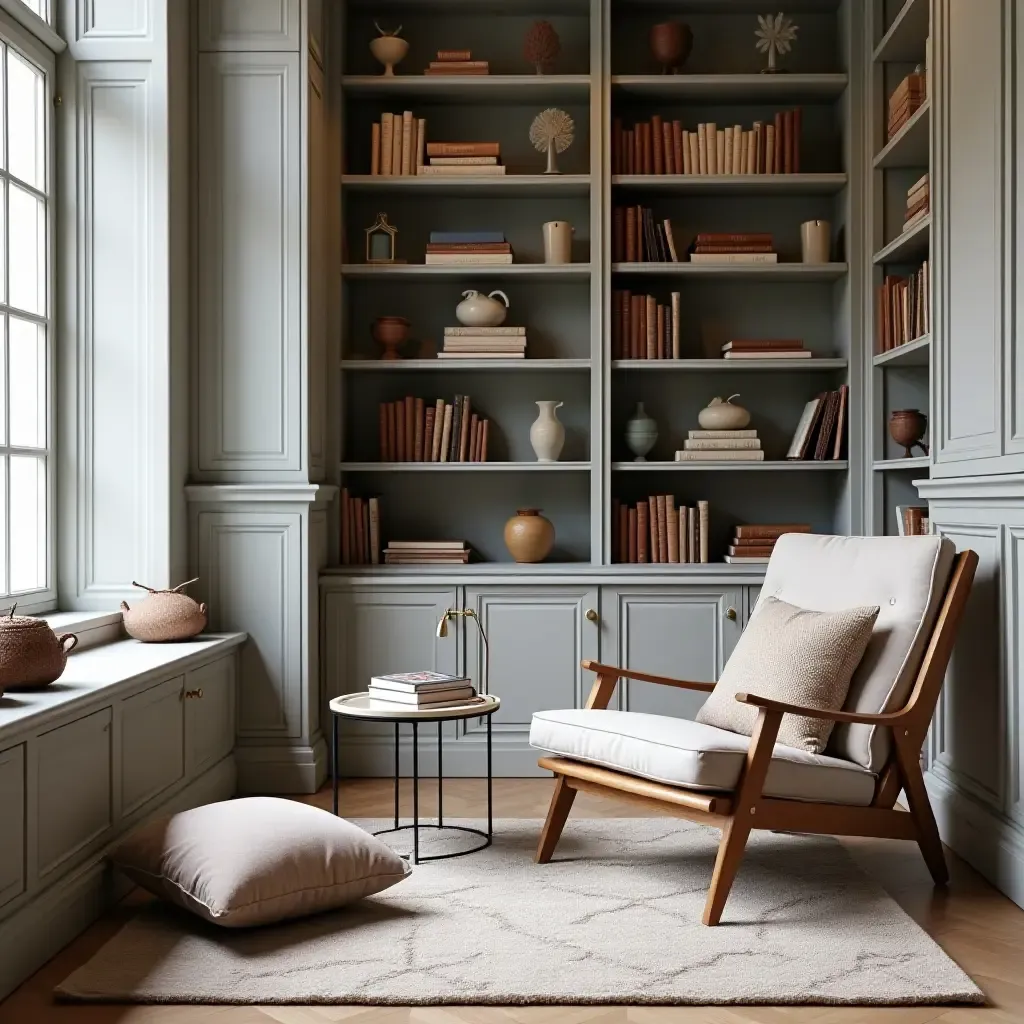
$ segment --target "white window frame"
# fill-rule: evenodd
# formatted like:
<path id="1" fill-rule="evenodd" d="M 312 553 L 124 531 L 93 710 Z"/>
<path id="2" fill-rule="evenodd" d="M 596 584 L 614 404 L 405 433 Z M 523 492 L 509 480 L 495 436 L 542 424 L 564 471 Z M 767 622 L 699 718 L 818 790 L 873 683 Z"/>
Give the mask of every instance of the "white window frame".
<path id="1" fill-rule="evenodd" d="M 44 25 L 32 11 L 24 6 L 24 17 L 11 17 L 11 5 L 20 5 L 20 0 L 0 0 L 0 40 L 42 71 L 45 77 L 44 104 L 46 158 L 45 183 L 47 252 L 46 257 L 46 303 L 44 317 L 34 319 L 46 325 L 46 495 L 47 513 L 46 536 L 46 579 L 44 588 L 22 593 L 0 592 L 0 608 L 10 607 L 16 600 L 19 613 L 37 613 L 53 610 L 57 606 L 56 487 L 56 331 L 54 314 L 56 221 L 54 92 L 56 84 L 56 61 L 54 51 L 33 31 L 26 30 L 26 19 Z M 9 473 L 4 488 L 4 535 L 0 536 L 9 582 L 11 537 L 9 530 L 9 510 L 10 494 Z M 7 214 L 10 175 L 6 166 L 0 170 L 0 177 L 4 182 L 4 225 L 10 223 Z M 5 301 L 2 306 L 5 318 L 3 342 L 9 334 L 9 286 L 4 289 Z M 4 253 L 3 272 L 9 278 L 10 253 Z M 9 430 L 6 435 L 7 443 L 1 447 L 5 454 L 11 450 Z M 5 152 L 8 126 L 6 117 L 3 126 Z M 0 66 L 0 73 L 6 74 L 6 66 Z M 5 366 L 4 381 L 10 380 Z M 0 352 L 7 353 L 5 344 Z M 28 186 L 37 195 L 38 190 Z"/>

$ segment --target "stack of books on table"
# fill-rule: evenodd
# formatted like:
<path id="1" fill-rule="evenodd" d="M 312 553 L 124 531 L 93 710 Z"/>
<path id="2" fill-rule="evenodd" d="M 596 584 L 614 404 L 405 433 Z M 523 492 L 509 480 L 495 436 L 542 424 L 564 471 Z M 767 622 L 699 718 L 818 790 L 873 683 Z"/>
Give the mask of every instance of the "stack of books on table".
<path id="1" fill-rule="evenodd" d="M 407 672 L 372 677 L 368 689 L 368 694 L 372 699 L 395 705 L 403 705 L 410 708 L 439 708 L 460 706 L 476 702 L 482 702 L 468 678 L 430 671 Z"/>
<path id="2" fill-rule="evenodd" d="M 445 327 L 444 332 L 444 348 L 437 358 L 448 359 L 525 359 L 526 341 L 526 327 L 509 326 L 491 327 L 466 327 Z"/>
<path id="3" fill-rule="evenodd" d="M 764 461 L 764 454 L 755 428 L 741 429 L 705 430 L 690 430 L 684 444 L 684 450 L 675 452 L 675 461 L 688 462 L 736 461 L 745 462 Z"/>
<path id="4" fill-rule="evenodd" d="M 844 453 L 847 431 L 848 385 L 842 385 L 838 390 L 821 393 L 806 404 L 785 458 L 792 460 L 824 461 L 841 459 Z"/>
<path id="5" fill-rule="evenodd" d="M 925 173 L 908 189 L 903 232 L 911 229 L 927 216 L 930 210 L 929 174 Z"/>
<path id="6" fill-rule="evenodd" d="M 479 231 L 475 232 L 431 232 L 426 248 L 425 265 L 507 265 L 513 263 L 514 255 L 511 244 L 507 242 L 502 232 Z"/>
<path id="7" fill-rule="evenodd" d="M 788 533 L 811 533 L 810 524 L 747 524 L 737 527 L 724 560 L 729 563 L 766 564 L 769 560 L 776 542 L 781 535 Z"/>
<path id="8" fill-rule="evenodd" d="M 691 263 L 701 263 L 714 265 L 743 263 L 756 264 L 777 262 L 777 254 L 774 250 L 772 234 L 768 233 L 725 233 L 710 232 L 697 235 L 689 250 L 689 259 Z"/>
<path id="9" fill-rule="evenodd" d="M 904 78 L 891 95 L 888 102 L 888 138 L 892 139 L 922 105 L 926 98 L 926 75 L 920 71 L 908 75 Z"/>
<path id="10" fill-rule="evenodd" d="M 438 50 L 437 59 L 430 62 L 423 74 L 430 76 L 447 75 L 489 75 L 489 62 L 485 60 L 473 60 L 471 50 Z"/>
<path id="11" fill-rule="evenodd" d="M 673 495 L 652 495 L 646 500 L 638 501 L 634 507 L 612 500 L 612 538 L 613 556 L 620 564 L 668 563 L 709 563 L 710 515 L 708 502 L 701 500 L 692 507 L 683 506 Z"/>
<path id="12" fill-rule="evenodd" d="M 384 557 L 385 564 L 465 564 L 469 562 L 470 555 L 469 545 L 464 541 L 391 541 L 385 550 Z"/>
<path id="13" fill-rule="evenodd" d="M 757 359 L 790 359 L 811 358 L 812 352 L 806 349 L 802 340 L 798 339 L 736 339 L 728 342 L 722 346 L 723 357 L 728 360 Z"/>
<path id="14" fill-rule="evenodd" d="M 505 175 L 506 169 L 500 161 L 500 144 L 496 142 L 470 142 L 466 143 L 432 142 L 426 144 L 427 165 L 418 169 L 418 174 L 438 176 L 460 176 Z"/>

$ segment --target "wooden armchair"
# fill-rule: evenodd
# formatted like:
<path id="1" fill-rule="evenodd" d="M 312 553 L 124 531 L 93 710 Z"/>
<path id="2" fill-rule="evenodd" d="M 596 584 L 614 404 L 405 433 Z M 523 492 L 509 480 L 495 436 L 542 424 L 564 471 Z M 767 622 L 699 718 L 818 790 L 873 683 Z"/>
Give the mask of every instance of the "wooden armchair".
<path id="1" fill-rule="evenodd" d="M 921 605 L 919 628 L 902 661 L 903 693 L 898 675 L 873 712 L 862 707 L 879 696 L 868 692 L 878 679 L 854 680 L 845 710 L 829 711 L 791 705 L 749 694 L 738 694 L 735 699 L 761 709 L 750 738 L 679 719 L 607 710 L 619 679 L 710 692 L 713 683 L 681 681 L 584 660 L 583 667 L 598 674 L 584 709 L 535 715 L 530 743 L 561 755 L 540 757 L 538 764 L 555 774 L 555 786 L 536 855 L 538 863 L 550 861 L 578 791 L 605 793 L 721 829 L 722 834 L 703 916 L 705 925 L 718 925 L 752 829 L 916 840 L 937 886 L 949 881 L 943 850 L 925 788 L 919 757 L 933 713 L 979 558 L 971 550 L 955 555 L 949 542 L 933 538 L 843 538 L 856 543 L 927 540 L 933 542 L 931 594 Z M 784 713 L 833 720 L 840 727 L 870 727 L 870 732 L 834 734 L 827 752 L 844 756 L 811 755 L 775 744 Z M 868 677 L 885 663 L 886 649 L 900 633 L 880 618 L 862 665 Z M 784 570 L 771 572 L 792 534 L 778 544 L 762 590 L 799 604 Z M 719 777 L 712 788 L 701 773 L 715 757 L 723 761 L 714 771 L 732 770 L 733 785 Z M 618 729 L 618 747 L 602 747 L 599 734 Z M 894 807 L 901 788 L 906 794 L 910 812 Z M 858 764 L 848 756 L 863 745 L 867 764 Z M 865 602 L 863 590 L 845 606 Z M 837 580 L 826 564 L 817 566 L 829 578 Z M 674 742 L 676 751 L 667 759 L 664 748 Z M 686 760 L 697 750 L 700 767 Z M 803 538 L 803 543 L 841 538 Z M 622 752 L 629 747 L 637 755 L 631 759 Z M 896 596 L 886 601 L 894 609 Z"/>

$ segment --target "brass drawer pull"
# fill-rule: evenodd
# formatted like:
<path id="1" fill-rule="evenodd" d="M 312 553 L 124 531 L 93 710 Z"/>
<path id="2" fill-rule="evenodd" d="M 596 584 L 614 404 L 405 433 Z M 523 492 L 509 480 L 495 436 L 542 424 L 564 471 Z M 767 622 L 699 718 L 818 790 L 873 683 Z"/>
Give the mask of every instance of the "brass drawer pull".
<path id="1" fill-rule="evenodd" d="M 193 690 L 188 690 L 184 692 L 184 699 L 202 699 L 203 695 L 203 690 L 200 688 Z"/>

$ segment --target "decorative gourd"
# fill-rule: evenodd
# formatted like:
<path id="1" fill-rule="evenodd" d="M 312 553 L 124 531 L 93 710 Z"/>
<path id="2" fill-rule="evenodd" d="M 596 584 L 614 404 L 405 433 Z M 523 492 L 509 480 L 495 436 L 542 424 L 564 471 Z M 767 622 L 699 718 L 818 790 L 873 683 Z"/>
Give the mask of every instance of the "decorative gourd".
<path id="1" fill-rule="evenodd" d="M 78 643 L 77 637 L 73 634 L 56 635 L 44 620 L 25 616 L 15 616 L 16 603 L 8 615 L 0 619 L 0 692 L 45 686 L 57 680 L 63 673 L 68 655 Z"/>
<path id="2" fill-rule="evenodd" d="M 701 410 L 698 414 L 700 427 L 707 430 L 732 430 L 745 428 L 750 422 L 750 413 L 743 407 L 732 403 L 733 399 L 740 397 L 737 393 L 725 399 L 718 397 L 713 398 L 707 407 Z"/>
<path id="3" fill-rule="evenodd" d="M 191 583 L 197 582 L 198 578 L 187 581 L 170 590 L 156 590 L 133 581 L 133 586 L 148 591 L 149 595 L 132 609 L 122 600 L 121 608 L 125 630 L 135 639 L 145 642 L 164 642 L 186 640 L 202 632 L 207 624 L 207 607 L 205 603 L 199 603 L 181 591 Z"/>

